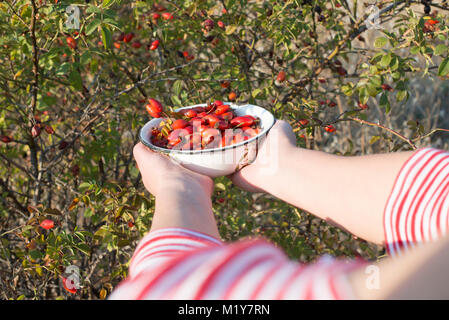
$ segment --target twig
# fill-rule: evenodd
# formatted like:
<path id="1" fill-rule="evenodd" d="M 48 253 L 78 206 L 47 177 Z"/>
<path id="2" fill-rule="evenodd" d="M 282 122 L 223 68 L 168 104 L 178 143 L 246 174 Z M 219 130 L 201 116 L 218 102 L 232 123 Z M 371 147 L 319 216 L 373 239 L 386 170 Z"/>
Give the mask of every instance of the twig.
<path id="1" fill-rule="evenodd" d="M 437 128 L 435 128 L 428 133 L 422 136 L 420 136 L 414 139 L 412 139 L 413 142 L 420 141 L 418 140 L 424 139 L 432 135 L 437 132 L 449 132 L 449 129 Z"/>
<path id="2" fill-rule="evenodd" d="M 417 149 L 416 145 L 414 144 L 412 140 L 397 132 L 393 130 L 378 123 L 376 123 L 360 119 L 360 118 L 353 117 L 350 117 L 339 120 L 336 122 L 340 121 L 349 120 L 357 122 L 363 124 L 380 128 L 389 132 L 398 137 L 407 143 L 415 150 Z"/>

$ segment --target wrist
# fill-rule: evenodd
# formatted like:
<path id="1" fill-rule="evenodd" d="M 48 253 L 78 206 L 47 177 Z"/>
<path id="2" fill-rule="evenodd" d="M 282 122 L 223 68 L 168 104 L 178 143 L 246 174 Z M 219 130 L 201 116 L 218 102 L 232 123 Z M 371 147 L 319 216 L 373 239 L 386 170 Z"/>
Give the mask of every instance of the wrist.
<path id="1" fill-rule="evenodd" d="M 202 195 L 210 197 L 211 196 L 211 192 L 209 184 L 200 182 L 195 179 L 190 178 L 185 176 L 168 176 L 161 180 L 158 185 L 153 195 L 157 198 L 166 195 L 175 195 L 179 194 L 187 196 L 188 195 Z"/>

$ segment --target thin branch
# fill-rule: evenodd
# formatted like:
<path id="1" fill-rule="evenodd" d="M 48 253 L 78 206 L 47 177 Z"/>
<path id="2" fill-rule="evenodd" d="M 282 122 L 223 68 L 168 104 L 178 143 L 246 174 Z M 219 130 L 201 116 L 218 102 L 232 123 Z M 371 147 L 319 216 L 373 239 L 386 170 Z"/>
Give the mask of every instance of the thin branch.
<path id="1" fill-rule="evenodd" d="M 435 128 L 428 133 L 422 136 L 420 136 L 412 140 L 414 142 L 424 139 L 432 135 L 437 132 L 449 132 L 449 129 L 437 128 Z"/>
<path id="2" fill-rule="evenodd" d="M 350 117 L 342 119 L 336 121 L 338 122 L 340 121 L 349 120 L 354 121 L 359 123 L 380 128 L 389 132 L 398 137 L 407 143 L 415 150 L 417 149 L 416 145 L 414 144 L 412 140 L 399 133 L 398 132 L 393 130 L 378 123 L 376 123 L 360 119 L 361 118 L 351 117 Z"/>

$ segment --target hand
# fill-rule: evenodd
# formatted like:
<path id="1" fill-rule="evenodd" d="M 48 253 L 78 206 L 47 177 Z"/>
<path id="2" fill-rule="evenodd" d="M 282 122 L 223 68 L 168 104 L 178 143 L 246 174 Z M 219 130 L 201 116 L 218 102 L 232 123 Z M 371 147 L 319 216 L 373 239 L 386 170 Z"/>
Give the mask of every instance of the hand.
<path id="1" fill-rule="evenodd" d="M 141 173 L 143 182 L 146 189 L 156 197 L 163 192 L 172 187 L 187 186 L 191 185 L 203 189 L 210 198 L 213 190 L 213 182 L 211 178 L 194 172 L 187 169 L 174 162 L 167 156 L 153 151 L 146 147 L 142 143 L 138 143 L 133 150 L 134 157 Z"/>
<path id="2" fill-rule="evenodd" d="M 285 121 L 277 120 L 275 124 L 271 129 L 260 147 L 256 160 L 252 163 L 229 177 L 235 185 L 247 191 L 254 192 L 263 192 L 265 191 L 260 182 L 276 176 L 281 166 L 282 159 L 289 156 L 289 151 L 296 147 L 296 138 L 290 125 Z"/>

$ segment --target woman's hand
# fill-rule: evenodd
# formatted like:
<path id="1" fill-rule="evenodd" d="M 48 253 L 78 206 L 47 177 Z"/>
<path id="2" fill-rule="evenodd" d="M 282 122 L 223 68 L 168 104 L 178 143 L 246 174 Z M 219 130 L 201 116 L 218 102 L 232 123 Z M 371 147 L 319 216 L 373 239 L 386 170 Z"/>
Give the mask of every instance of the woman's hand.
<path id="1" fill-rule="evenodd" d="M 262 183 L 263 181 L 267 182 L 271 178 L 275 177 L 279 172 L 284 157 L 288 157 L 291 150 L 296 147 L 296 138 L 290 125 L 285 121 L 281 120 L 277 120 L 275 124 L 269 132 L 265 140 L 260 147 L 256 160 L 252 163 L 229 177 L 235 185 L 247 191 L 254 192 L 266 192 Z"/>
<path id="2" fill-rule="evenodd" d="M 191 171 L 181 166 L 172 160 L 167 156 L 151 151 L 139 142 L 134 148 L 133 153 L 141 173 L 143 182 L 147 190 L 154 195 L 156 199 L 154 216 L 152 221 L 151 230 L 172 227 L 185 228 L 205 233 L 215 237 L 219 239 L 219 234 L 213 214 L 212 209 L 211 196 L 213 189 L 213 182 L 211 178 Z"/>
<path id="3" fill-rule="evenodd" d="M 181 185 L 199 187 L 204 190 L 206 196 L 210 197 L 213 189 L 213 182 L 211 178 L 194 172 L 187 169 L 178 164 L 167 156 L 161 154 L 150 150 L 141 143 L 138 143 L 134 148 L 133 153 L 139 169 L 141 173 L 143 182 L 146 189 L 156 197 L 167 190 Z"/>

